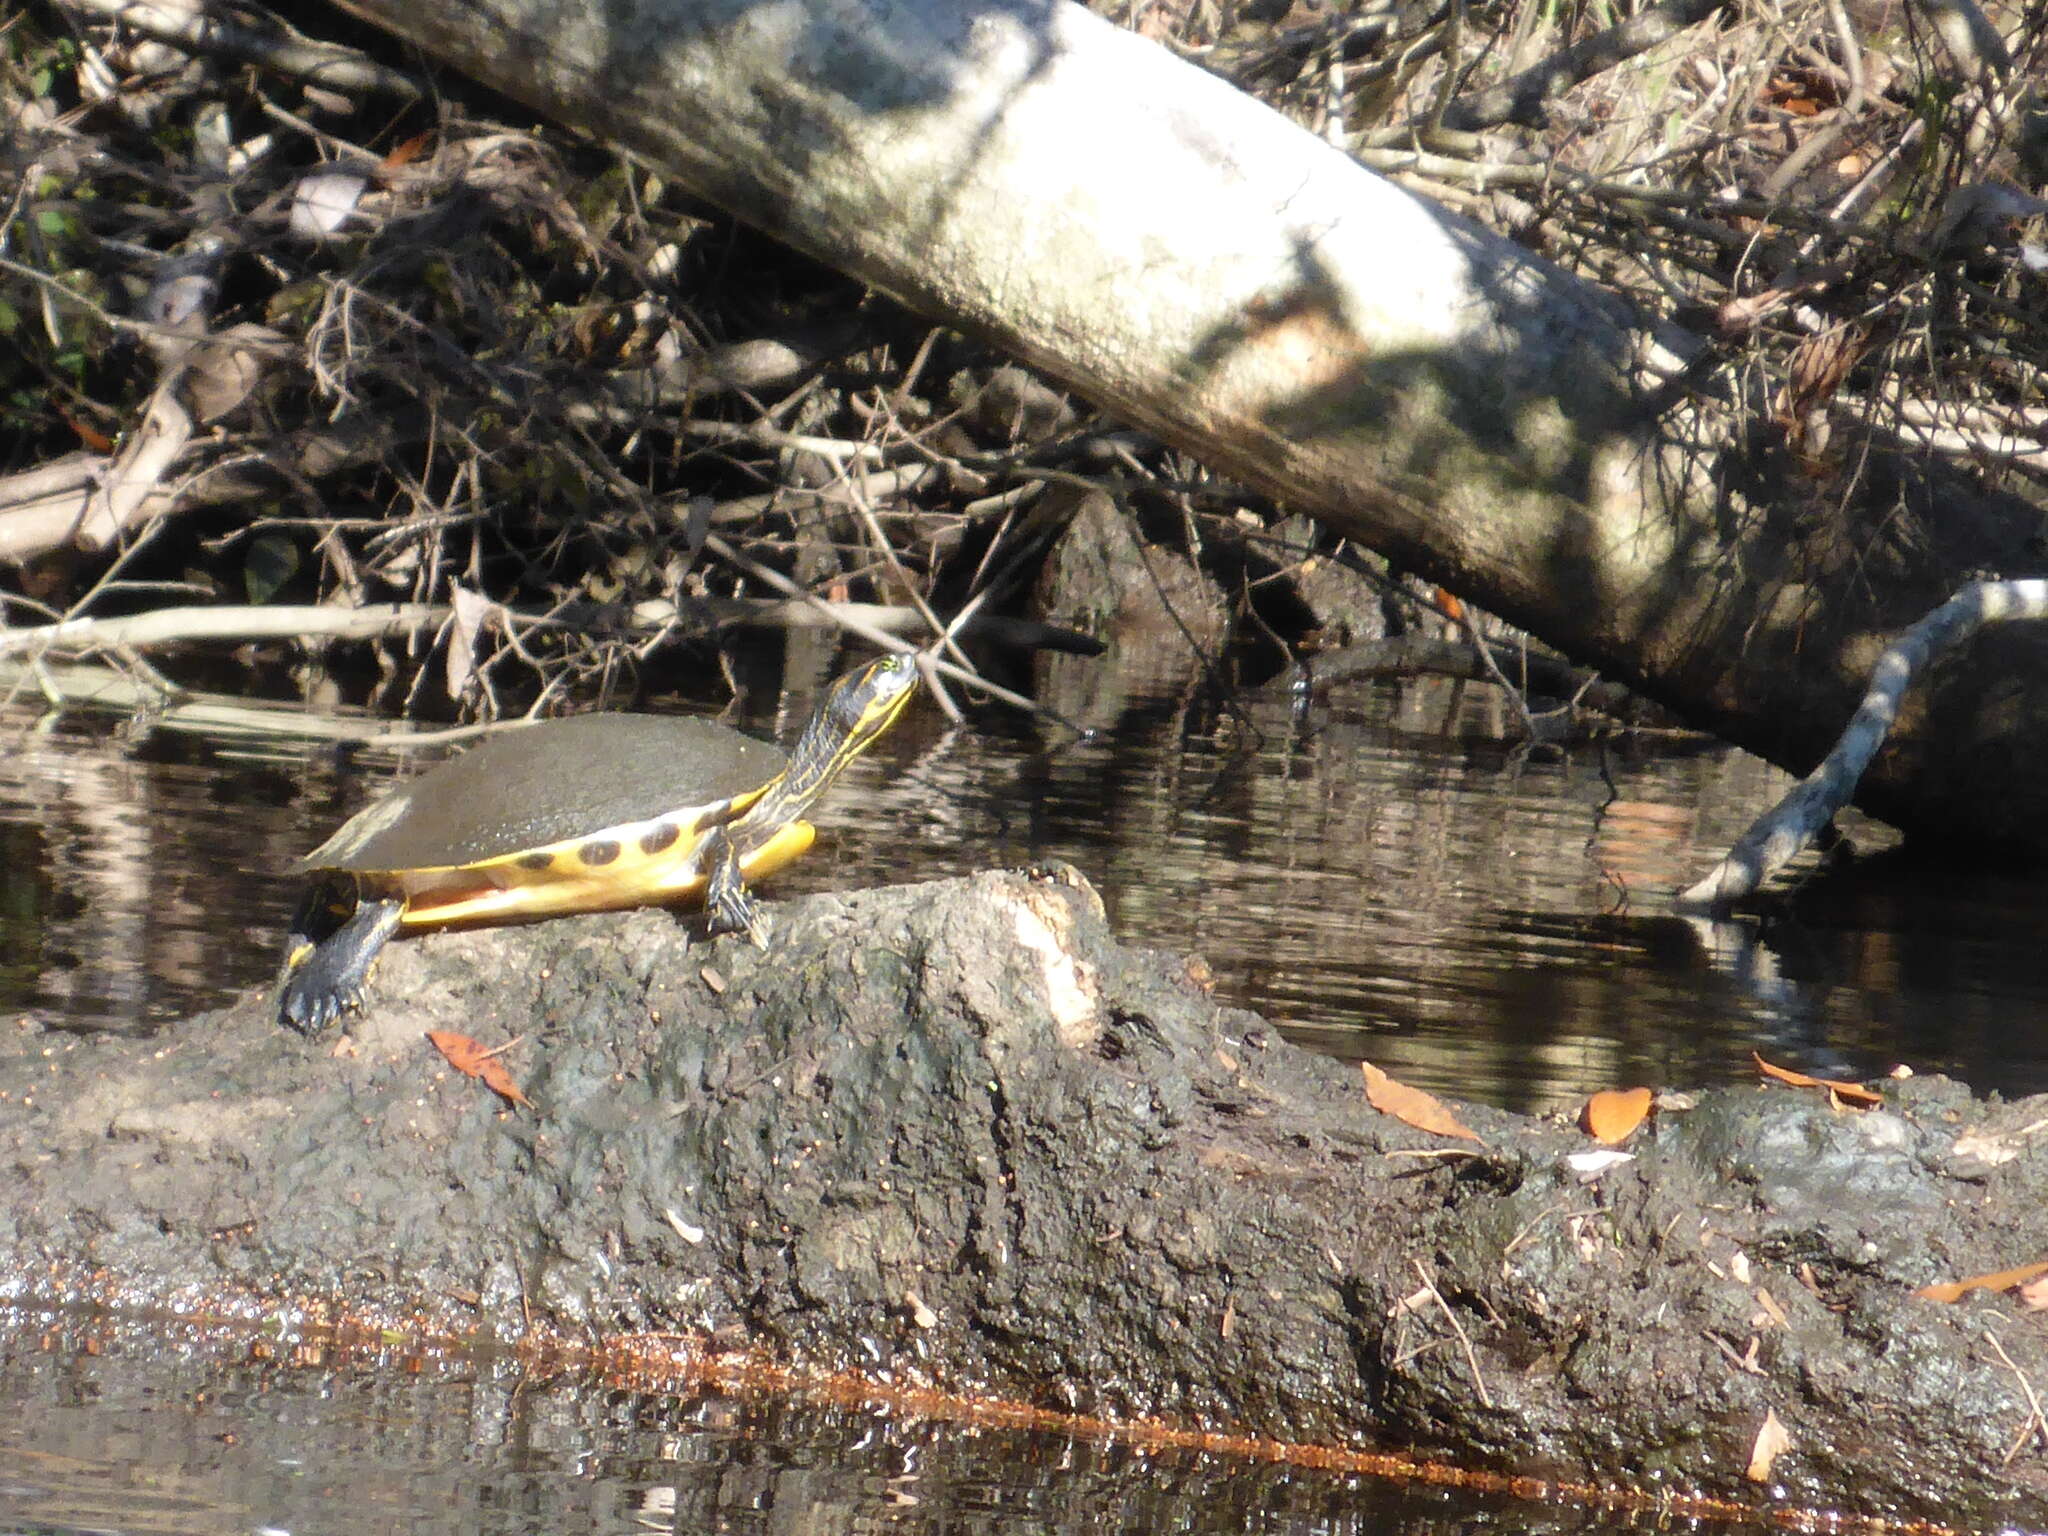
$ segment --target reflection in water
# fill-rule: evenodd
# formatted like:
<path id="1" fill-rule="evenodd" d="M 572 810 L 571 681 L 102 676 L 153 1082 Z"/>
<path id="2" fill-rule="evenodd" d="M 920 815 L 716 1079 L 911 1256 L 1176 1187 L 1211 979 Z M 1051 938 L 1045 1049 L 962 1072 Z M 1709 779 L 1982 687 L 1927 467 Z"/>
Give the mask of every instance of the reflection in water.
<path id="1" fill-rule="evenodd" d="M 267 967 L 250 944 L 270 945 L 271 915 L 257 903 L 277 889 L 261 866 L 266 829 L 290 787 L 285 766 L 251 768 L 212 754 L 201 744 L 160 737 L 146 754 L 128 752 L 103 729 L 26 730 L 16 721 L 0 720 L 7 748 L 0 757 L 0 1007 L 63 1029 L 144 1031 L 195 1008 L 211 1005 Z"/>
<path id="2" fill-rule="evenodd" d="M 326 1536 L 632 1536 L 636 1533 L 770 1532 L 806 1536 L 880 1530 L 1036 1533 L 1305 1531 L 1416 1536 L 1447 1530 L 1527 1530 L 1533 1510 L 1438 1490 L 1413 1490 L 1356 1476 L 1098 1443 L 1049 1434 L 964 1428 L 852 1406 L 635 1392 L 579 1375 L 537 1378 L 508 1363 L 390 1357 L 359 1364 L 210 1364 L 205 1357 L 95 1331 L 90 1354 L 77 1324 L 0 1309 L 0 1529 L 17 1532 L 241 1536 L 260 1531 Z M 1564 1508 L 1542 1511 L 1544 1530 L 1622 1531 L 1624 1517 Z"/>
<path id="3" fill-rule="evenodd" d="M 767 886 L 767 897 L 1056 859 L 1072 861 L 1102 890 L 1115 930 L 1129 942 L 1206 956 L 1223 999 L 1263 1012 L 1318 1049 L 1373 1061 L 1427 1087 L 1516 1107 L 1552 1107 L 1614 1083 L 1688 1086 L 1747 1077 L 1751 1048 L 1830 1074 L 1874 1075 L 1901 1061 L 2011 1092 L 2048 1088 L 2048 1051 L 2029 1024 L 2048 997 L 2036 954 L 2048 902 L 2032 883 L 1974 872 L 1940 878 L 1892 860 L 1866 861 L 1806 886 L 1764 917 L 1717 929 L 1670 915 L 1667 894 L 1696 876 L 1779 790 L 1782 779 L 1736 754 L 1647 738 L 1535 752 L 1511 751 L 1484 691 L 1427 680 L 1369 686 L 1302 713 L 1280 694 L 1225 709 L 1193 693 L 1119 699 L 1112 726 L 1088 741 L 1047 742 L 1007 712 L 983 709 L 968 730 L 950 730 L 926 708 L 851 769 L 823 813 L 823 847 Z M 70 1027 L 137 1028 L 268 981 L 294 889 L 282 870 L 382 787 L 387 774 L 291 760 L 264 764 L 161 734 L 140 754 L 83 734 L 23 734 L 0 760 L 0 1005 Z M 780 716 L 801 720 L 810 701 L 789 699 Z"/>

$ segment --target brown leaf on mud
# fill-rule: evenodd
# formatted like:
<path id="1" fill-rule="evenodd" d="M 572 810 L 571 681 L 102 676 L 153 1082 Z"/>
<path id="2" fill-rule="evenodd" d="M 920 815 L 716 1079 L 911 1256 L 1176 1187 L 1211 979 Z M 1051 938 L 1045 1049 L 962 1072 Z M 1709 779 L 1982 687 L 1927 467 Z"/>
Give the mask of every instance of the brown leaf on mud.
<path id="1" fill-rule="evenodd" d="M 1817 1078 L 1772 1064 L 1753 1050 L 1752 1055 L 1758 1068 L 1765 1076 L 1795 1087 L 1815 1087 L 1827 1089 L 1832 1101 L 1838 1105 L 1873 1106 L 1882 1103 L 1882 1095 L 1855 1082 Z"/>
<path id="2" fill-rule="evenodd" d="M 1776 1458 L 1791 1446 L 1791 1437 L 1772 1409 L 1768 1409 L 1754 1441 L 1745 1476 L 1751 1481 L 1762 1482 L 1769 1478 Z"/>
<path id="3" fill-rule="evenodd" d="M 453 1068 L 466 1075 L 477 1079 L 509 1104 L 531 1108 L 531 1101 L 523 1094 L 497 1057 L 510 1046 L 487 1048 L 470 1037 L 451 1031 L 428 1031 L 427 1037 Z"/>
<path id="4" fill-rule="evenodd" d="M 2005 1291 L 2048 1273 L 2048 1260 L 1974 1276 L 1954 1282 L 1924 1286 L 1913 1293 L 1922 1298 L 1946 1304 L 1954 1303 L 1973 1290 Z"/>
<path id="5" fill-rule="evenodd" d="M 1654 1102 L 1654 1092 L 1645 1086 L 1624 1090 L 1607 1090 L 1593 1094 L 1582 1108 L 1580 1119 L 1582 1129 L 1601 1143 L 1612 1146 L 1626 1140 L 1648 1117 Z"/>
<path id="6" fill-rule="evenodd" d="M 1480 1138 L 1465 1126 L 1433 1095 L 1400 1083 L 1369 1062 L 1361 1062 L 1367 1097 L 1372 1107 L 1417 1129 L 1433 1134 L 1479 1142 Z"/>

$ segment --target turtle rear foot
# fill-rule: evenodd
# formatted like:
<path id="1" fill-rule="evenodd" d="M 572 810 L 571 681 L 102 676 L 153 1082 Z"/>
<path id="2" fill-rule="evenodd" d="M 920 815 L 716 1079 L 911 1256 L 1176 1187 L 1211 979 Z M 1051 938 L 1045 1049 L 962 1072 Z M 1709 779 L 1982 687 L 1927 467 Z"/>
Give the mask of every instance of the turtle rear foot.
<path id="1" fill-rule="evenodd" d="M 375 956 L 398 929 L 405 905 L 397 900 L 361 902 L 347 921 L 316 943 L 295 924 L 280 973 L 275 1008 L 279 1023 L 310 1037 L 361 1006 L 363 985 Z"/>

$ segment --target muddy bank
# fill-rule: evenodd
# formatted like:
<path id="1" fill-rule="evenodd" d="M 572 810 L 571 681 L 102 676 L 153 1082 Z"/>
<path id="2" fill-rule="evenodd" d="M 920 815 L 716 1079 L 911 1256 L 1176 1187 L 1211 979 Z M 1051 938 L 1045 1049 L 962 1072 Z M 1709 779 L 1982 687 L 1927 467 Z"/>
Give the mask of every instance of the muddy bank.
<path id="1" fill-rule="evenodd" d="M 1587 1184 L 1563 1160 L 1590 1145 L 1574 1128 L 1468 1108 L 1485 1150 L 1470 1157 L 1367 1107 L 1356 1071 L 1291 1048 L 1254 1016 L 1217 1007 L 1182 960 L 1116 947 L 1086 886 L 1063 876 L 992 876 L 777 904 L 774 955 L 729 942 L 683 949 L 688 927 L 657 911 L 393 945 L 348 1058 L 274 1028 L 258 999 L 141 1042 L 22 1032 L 0 1044 L 0 1154 L 10 1170 L 0 1236 L 17 1293 L 98 1272 L 129 1297 L 326 1297 L 510 1338 L 536 1322 L 573 1330 L 694 1330 L 791 1359 L 1110 1414 L 1156 1414 L 1289 1439 L 1437 1448 L 1473 1466 L 1963 1523 L 2048 1520 L 2041 1453 L 2025 1389 L 2048 1382 L 2045 1330 L 2002 1296 L 1939 1307 L 1911 1290 L 2048 1254 L 2048 1148 L 2026 1134 L 2048 1106 L 1986 1102 L 1939 1078 L 1889 1086 L 1884 1108 L 1851 1114 L 1789 1090 L 1715 1092 L 1643 1134 L 1630 1161 Z M 423 1045 L 428 1028 L 517 1043 L 502 1060 L 536 1108 L 513 1114 Z M 1767 1413 L 1791 1438 L 1762 1485 L 1744 1476 Z"/>

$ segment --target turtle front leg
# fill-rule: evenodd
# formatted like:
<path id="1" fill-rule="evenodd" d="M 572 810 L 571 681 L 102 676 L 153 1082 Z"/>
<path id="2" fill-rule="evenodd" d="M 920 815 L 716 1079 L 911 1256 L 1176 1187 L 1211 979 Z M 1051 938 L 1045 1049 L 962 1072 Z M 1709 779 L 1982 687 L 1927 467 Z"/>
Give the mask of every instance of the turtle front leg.
<path id="1" fill-rule="evenodd" d="M 708 927 L 711 934 L 744 934 L 755 946 L 764 950 L 768 947 L 768 920 L 758 904 L 745 888 L 738 847 L 730 837 L 718 832 L 707 850 L 710 870 L 704 905 L 709 919 Z"/>
<path id="2" fill-rule="evenodd" d="M 278 982 L 276 1012 L 279 1023 L 311 1037 L 347 1013 L 361 1008 L 363 986 L 373 960 L 400 926 L 405 903 L 396 899 L 360 902 L 346 921 L 322 938 L 315 939 L 322 915 L 332 915 L 332 893 L 316 890 L 306 898 L 293 922 Z"/>

